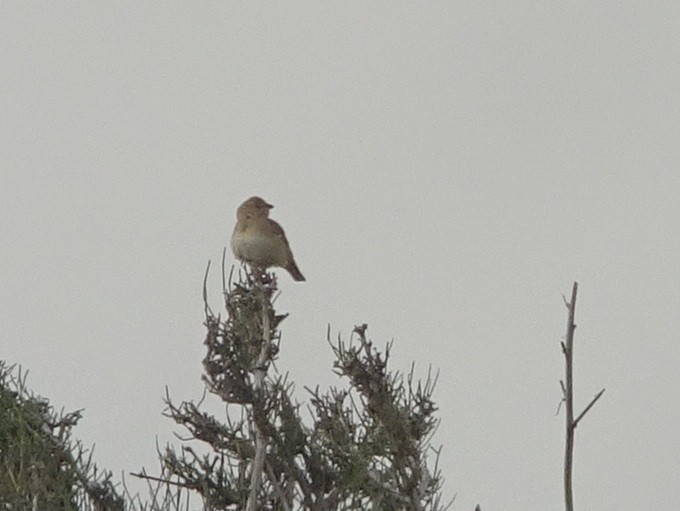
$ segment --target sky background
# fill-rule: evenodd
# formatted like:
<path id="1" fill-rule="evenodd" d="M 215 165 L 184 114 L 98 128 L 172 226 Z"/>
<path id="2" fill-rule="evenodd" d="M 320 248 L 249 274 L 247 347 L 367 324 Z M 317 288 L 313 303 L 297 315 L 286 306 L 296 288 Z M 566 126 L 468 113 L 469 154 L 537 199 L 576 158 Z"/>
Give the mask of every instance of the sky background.
<path id="1" fill-rule="evenodd" d="M 278 367 L 297 381 L 296 398 L 305 400 L 304 386 L 336 384 L 326 330 L 347 339 L 355 323 L 369 323 L 368 335 L 380 345 L 394 339 L 392 368 L 426 374 L 429 364 L 441 371 L 436 396 L 442 423 L 434 442 L 441 445 L 446 497 L 457 495 L 453 510 L 515 511 L 562 509 L 563 415 L 556 416 L 564 365 L 560 347 L 568 313 L 561 299 L 579 281 L 575 351 L 576 412 L 605 386 L 605 395 L 580 423 L 576 436 L 574 487 L 576 509 L 676 509 L 680 496 L 680 5 L 676 2 L 502 2 L 498 1 L 350 2 L 1 2 L 0 12 L 0 358 L 30 370 L 28 384 L 57 408 L 86 409 L 75 434 L 86 445 L 96 444 L 95 460 L 115 473 L 157 469 L 156 445 L 172 439 L 173 424 L 161 415 L 166 384 L 174 400 L 200 399 L 203 344 L 202 278 L 208 259 L 217 267 L 234 225 L 236 206 L 255 193 L 276 206 L 271 215 L 284 226 L 306 283 L 297 283 L 280 271 L 278 312 L 287 312 Z M 220 276 L 215 270 L 209 278 L 211 303 L 220 307 Z"/>

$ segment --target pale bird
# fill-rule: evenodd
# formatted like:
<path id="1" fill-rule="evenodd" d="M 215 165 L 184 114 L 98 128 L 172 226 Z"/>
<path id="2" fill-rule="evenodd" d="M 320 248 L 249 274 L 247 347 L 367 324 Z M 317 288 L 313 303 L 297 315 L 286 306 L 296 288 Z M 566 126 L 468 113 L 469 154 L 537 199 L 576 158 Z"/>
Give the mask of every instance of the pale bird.
<path id="1" fill-rule="evenodd" d="M 281 226 L 269 217 L 269 210 L 274 207 L 259 197 L 251 197 L 238 207 L 237 214 L 237 221 L 231 239 L 231 248 L 236 258 L 257 267 L 264 268 L 276 266 L 286 269 L 296 281 L 305 281 L 304 277 L 297 266 L 284 232 Z"/>

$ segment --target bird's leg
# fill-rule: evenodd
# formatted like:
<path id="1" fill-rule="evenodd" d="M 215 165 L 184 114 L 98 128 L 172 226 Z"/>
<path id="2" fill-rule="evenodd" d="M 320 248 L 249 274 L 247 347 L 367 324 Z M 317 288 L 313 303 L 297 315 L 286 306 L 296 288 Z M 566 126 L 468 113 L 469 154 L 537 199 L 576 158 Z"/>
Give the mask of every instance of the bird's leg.
<path id="1" fill-rule="evenodd" d="M 265 269 L 262 267 L 256 264 L 252 263 L 250 263 L 251 269 L 251 273 L 255 281 L 260 284 L 263 284 L 264 282 Z"/>

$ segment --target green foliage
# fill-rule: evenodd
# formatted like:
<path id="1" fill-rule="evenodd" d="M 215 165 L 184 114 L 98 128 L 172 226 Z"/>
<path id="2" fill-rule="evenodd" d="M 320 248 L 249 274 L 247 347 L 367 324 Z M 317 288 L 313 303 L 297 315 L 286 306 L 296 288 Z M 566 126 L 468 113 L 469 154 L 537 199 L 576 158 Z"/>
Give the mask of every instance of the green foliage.
<path id="1" fill-rule="evenodd" d="M 81 411 L 57 414 L 46 400 L 30 393 L 25 386 L 25 374 L 0 360 L 0 501 L 6 510 L 91 510 L 123 511 L 125 501 L 114 489 L 109 473 L 100 474 L 80 444 L 71 440 L 71 431 L 81 417 Z"/>
<path id="2" fill-rule="evenodd" d="M 257 271 L 224 290 L 226 319 L 214 314 L 206 303 L 205 316 L 207 354 L 203 361 L 206 390 L 226 404 L 226 413 L 218 418 L 202 409 L 202 401 L 176 404 L 166 395 L 166 414 L 190 434 L 179 447 L 169 445 L 160 454 L 161 472 L 157 478 L 144 472 L 135 475 L 149 481 L 149 499 L 144 503 L 139 496 L 121 495 L 112 484 L 110 473 L 100 473 L 80 444 L 71 440 L 71 431 L 81 417 L 81 411 L 57 415 L 47 401 L 26 391 L 25 375 L 0 361 L 0 510 L 127 511 L 189 510 L 190 495 L 198 495 L 206 511 L 229 510 L 267 511 L 332 510 L 439 511 L 445 509 L 441 501 L 442 478 L 437 466 L 438 453 L 429 444 L 437 423 L 432 395 L 435 381 L 429 373 L 424 383 L 414 381 L 413 369 L 406 375 L 388 370 L 389 344 L 383 354 L 366 336 L 366 324 L 355 328 L 348 342 L 328 340 L 336 358 L 334 370 L 345 382 L 344 388 L 307 389 L 309 400 L 304 418 L 292 396 L 292 383 L 274 367 L 279 351 L 279 325 L 287 316 L 276 314 L 272 304 L 278 288 L 274 275 Z M 434 465 L 427 459 L 434 452 Z"/>
<path id="3" fill-rule="evenodd" d="M 200 403 L 184 402 L 177 406 L 167 397 L 167 415 L 187 430 L 191 436 L 178 449 L 171 445 L 161 454 L 162 474 L 153 480 L 162 480 L 199 493 L 207 510 L 245 509 L 253 483 L 258 449 L 264 449 L 263 475 L 257 491 L 257 510 L 399 510 L 438 511 L 444 509 L 441 500 L 442 477 L 436 465 L 438 454 L 429 444 L 437 423 L 434 414 L 437 408 L 431 398 L 435 381 L 429 374 L 425 383 L 414 382 L 413 371 L 407 375 L 388 371 L 389 345 L 383 355 L 365 336 L 366 325 L 355 328 L 348 344 L 339 340 L 331 345 L 336 357 L 335 372 L 347 381 L 347 389 L 332 388 L 325 392 L 309 389 L 309 416 L 305 421 L 292 397 L 292 386 L 284 375 L 270 373 L 279 351 L 279 323 L 286 317 L 275 314 L 272 303 L 278 287 L 275 278 L 269 273 L 256 272 L 225 289 L 226 320 L 214 314 L 206 303 L 206 354 L 203 377 L 208 391 L 227 404 L 227 414 L 219 419 L 201 410 Z M 428 465 L 428 453 L 436 454 L 434 466 Z M 258 435 L 267 439 L 264 447 L 257 441 Z M 265 376 L 260 384 L 258 373 Z"/>

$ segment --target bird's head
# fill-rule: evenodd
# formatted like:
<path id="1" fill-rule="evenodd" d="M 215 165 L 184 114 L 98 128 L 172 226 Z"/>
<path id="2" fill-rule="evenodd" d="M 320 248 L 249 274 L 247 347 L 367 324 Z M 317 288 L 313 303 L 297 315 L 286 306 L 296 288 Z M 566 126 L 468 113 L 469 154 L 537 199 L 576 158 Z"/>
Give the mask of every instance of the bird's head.
<path id="1" fill-rule="evenodd" d="M 265 201 L 261 197 L 253 196 L 240 205 L 237 211 L 237 219 L 249 219 L 263 217 L 268 217 L 269 211 L 273 206 Z"/>

